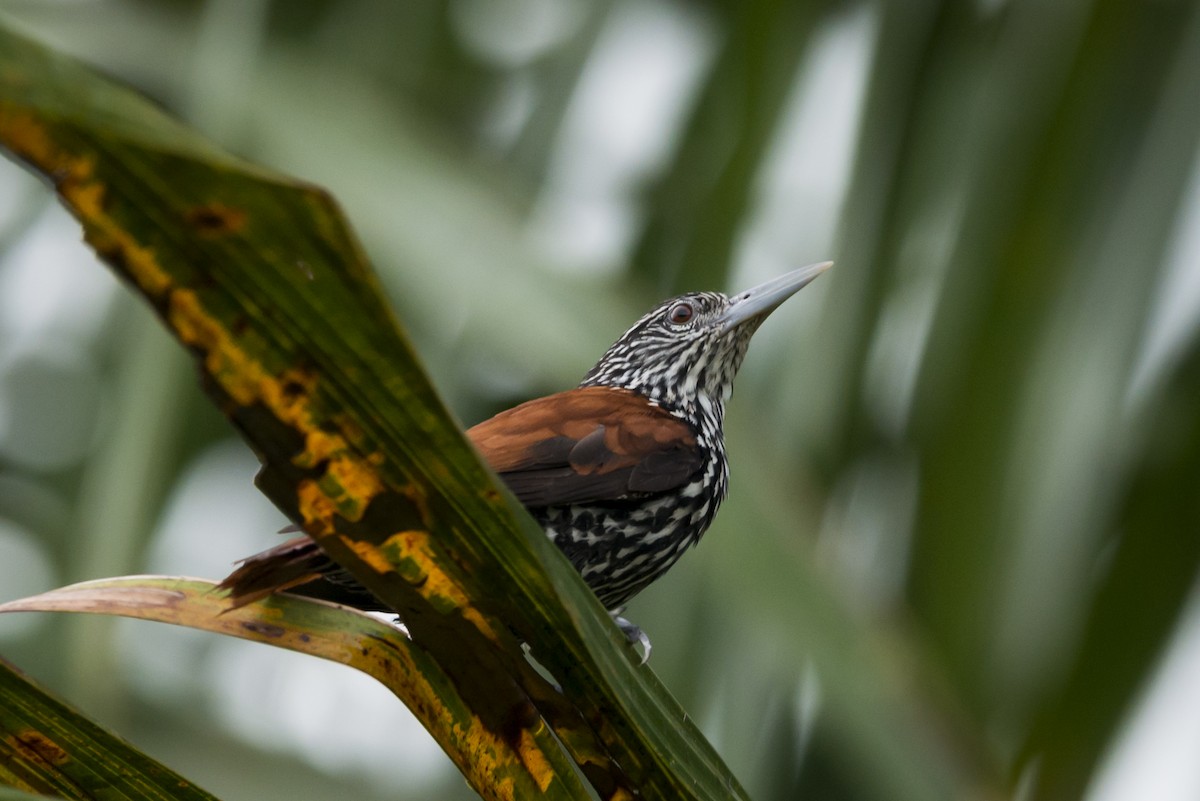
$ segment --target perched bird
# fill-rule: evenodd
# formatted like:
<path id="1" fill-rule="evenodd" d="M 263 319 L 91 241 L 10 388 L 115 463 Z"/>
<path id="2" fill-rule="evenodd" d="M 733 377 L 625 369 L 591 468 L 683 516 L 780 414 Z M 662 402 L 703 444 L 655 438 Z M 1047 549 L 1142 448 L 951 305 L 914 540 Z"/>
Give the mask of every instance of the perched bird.
<path id="1" fill-rule="evenodd" d="M 724 408 L 753 333 L 776 307 L 832 265 L 826 262 L 807 266 L 733 296 L 712 292 L 691 292 L 662 302 L 640 319 L 607 350 L 577 388 L 523 403 L 469 429 L 466 433 L 481 455 L 554 541 L 633 642 L 641 642 L 647 659 L 650 643 L 636 626 L 619 617 L 625 603 L 662 575 L 707 531 L 727 491 L 728 469 L 723 436 Z M 222 583 L 237 605 L 279 590 L 329 600 L 368 610 L 388 610 L 308 538 L 300 537 L 248 558 Z"/>

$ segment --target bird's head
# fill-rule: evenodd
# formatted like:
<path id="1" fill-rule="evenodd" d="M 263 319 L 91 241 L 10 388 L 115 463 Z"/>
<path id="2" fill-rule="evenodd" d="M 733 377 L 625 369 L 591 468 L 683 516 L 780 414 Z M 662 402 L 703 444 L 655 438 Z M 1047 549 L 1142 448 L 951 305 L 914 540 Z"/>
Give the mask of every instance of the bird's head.
<path id="1" fill-rule="evenodd" d="M 732 296 L 716 292 L 690 292 L 662 302 L 632 325 L 609 349 L 585 377 L 580 386 L 604 386 L 634 390 L 668 409 L 693 410 L 697 403 L 706 402 L 719 408 L 731 391 L 732 383 L 745 355 L 751 337 L 769 313 L 833 264 L 825 262 L 804 267 Z"/>

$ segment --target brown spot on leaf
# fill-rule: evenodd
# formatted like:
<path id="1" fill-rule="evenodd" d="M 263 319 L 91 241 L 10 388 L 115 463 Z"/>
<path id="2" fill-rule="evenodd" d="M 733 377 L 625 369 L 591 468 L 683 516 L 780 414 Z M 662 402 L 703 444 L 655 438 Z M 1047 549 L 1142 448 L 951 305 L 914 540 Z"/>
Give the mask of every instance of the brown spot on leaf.
<path id="1" fill-rule="evenodd" d="M 289 401 L 293 401 L 306 393 L 306 387 L 300 382 L 294 379 L 285 381 L 282 386 L 283 395 L 285 400 Z"/>
<path id="2" fill-rule="evenodd" d="M 230 207 L 218 202 L 194 207 L 186 212 L 185 218 L 188 224 L 197 230 L 200 235 L 212 237 L 238 233 L 245 227 L 247 216 L 243 210 Z"/>
<path id="3" fill-rule="evenodd" d="M 27 729 L 17 732 L 7 738 L 14 752 L 21 754 L 25 759 L 31 762 L 39 762 L 49 765 L 62 765 L 70 761 L 70 756 L 64 749 L 40 731 L 32 729 Z"/>
<path id="4" fill-rule="evenodd" d="M 260 621 L 242 621 L 241 626 L 246 630 L 266 637 L 279 638 L 283 636 L 286 630 L 283 627 L 276 625 L 264 623 Z"/>

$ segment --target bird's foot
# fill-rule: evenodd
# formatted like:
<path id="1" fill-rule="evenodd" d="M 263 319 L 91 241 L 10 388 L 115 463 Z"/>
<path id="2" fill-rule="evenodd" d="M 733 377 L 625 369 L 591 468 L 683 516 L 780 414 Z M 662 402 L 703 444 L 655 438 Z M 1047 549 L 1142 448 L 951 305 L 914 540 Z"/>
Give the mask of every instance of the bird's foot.
<path id="1" fill-rule="evenodd" d="M 642 654 L 640 664 L 644 664 L 649 660 L 652 648 L 650 640 L 640 627 L 620 615 L 621 609 L 610 613 L 613 619 L 631 645 L 640 645 Z"/>

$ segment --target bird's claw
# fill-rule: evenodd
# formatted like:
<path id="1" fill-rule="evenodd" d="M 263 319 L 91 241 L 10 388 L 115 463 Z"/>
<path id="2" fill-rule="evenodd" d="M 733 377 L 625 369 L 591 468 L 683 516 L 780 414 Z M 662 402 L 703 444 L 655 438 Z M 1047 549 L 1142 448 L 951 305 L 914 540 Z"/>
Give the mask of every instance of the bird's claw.
<path id="1" fill-rule="evenodd" d="M 640 627 L 618 614 L 613 614 L 613 619 L 631 645 L 640 646 L 642 654 L 640 664 L 644 664 L 649 660 L 652 648 L 650 640 Z"/>

